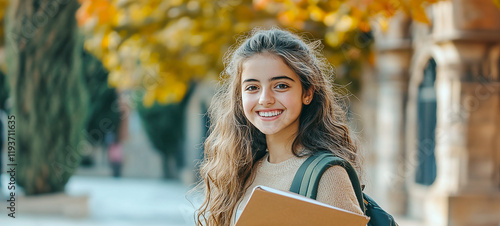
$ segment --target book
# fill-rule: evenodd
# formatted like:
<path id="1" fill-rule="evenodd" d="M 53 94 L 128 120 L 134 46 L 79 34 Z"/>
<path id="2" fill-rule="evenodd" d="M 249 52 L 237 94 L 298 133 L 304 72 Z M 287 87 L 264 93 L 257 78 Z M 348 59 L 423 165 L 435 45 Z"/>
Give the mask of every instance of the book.
<path id="1" fill-rule="evenodd" d="M 323 226 L 357 226 L 366 225 L 369 220 L 369 217 L 325 204 L 315 200 L 291 192 L 279 190 L 264 186 L 255 187 L 247 204 L 237 221 L 236 226 L 302 226 L 306 225 Z"/>

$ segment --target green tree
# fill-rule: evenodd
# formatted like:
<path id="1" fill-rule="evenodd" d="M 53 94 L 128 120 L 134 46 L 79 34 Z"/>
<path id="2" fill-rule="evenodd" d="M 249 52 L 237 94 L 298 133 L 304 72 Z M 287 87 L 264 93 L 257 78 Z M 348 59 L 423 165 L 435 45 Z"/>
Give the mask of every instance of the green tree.
<path id="1" fill-rule="evenodd" d="M 163 158 L 164 176 L 166 178 L 174 178 L 178 175 L 175 170 L 180 166 L 176 163 L 180 163 L 181 156 L 182 140 L 184 132 L 184 119 L 186 105 L 191 93 L 194 89 L 194 85 L 189 85 L 192 87 L 184 97 L 183 101 L 176 103 L 172 103 L 163 105 L 156 103 L 149 107 L 145 107 L 142 103 L 139 103 L 137 108 L 144 128 L 149 139 L 155 148 L 155 149 L 159 151 Z"/>
<path id="2" fill-rule="evenodd" d="M 9 91 L 8 85 L 5 74 L 5 62 L 0 62 L 0 110 L 5 110 L 5 102 L 7 99 L 9 94 L 8 93 L 8 89 Z M 0 0 L 0 49 L 2 49 L 4 45 L 4 35 L 5 13 L 5 9 L 7 6 L 8 0 Z"/>
<path id="3" fill-rule="evenodd" d="M 101 62 L 92 55 L 85 51 L 83 53 L 82 60 L 85 67 L 83 67 L 83 71 L 85 82 L 89 95 L 88 120 L 86 125 L 87 139 L 94 146 L 100 146 L 105 145 L 104 138 L 107 132 L 117 134 L 121 119 L 117 89 L 108 86 L 108 71 L 103 66 Z"/>
<path id="4" fill-rule="evenodd" d="M 6 110 L 5 107 L 6 100 L 8 99 L 9 95 L 8 90 L 9 90 L 6 78 L 6 76 L 2 70 L 0 68 L 0 110 Z"/>
<path id="5" fill-rule="evenodd" d="M 86 133 L 85 137 L 92 147 L 92 150 L 99 146 L 106 147 L 105 137 L 109 133 L 118 134 L 118 130 L 121 122 L 121 115 L 117 90 L 108 86 L 108 71 L 105 69 L 100 61 L 86 51 L 83 51 L 82 59 L 84 67 L 82 67 L 87 91 L 89 95 L 88 117 L 85 129 Z M 82 166 L 91 166 L 93 163 L 93 158 L 90 154 L 92 153 L 88 153 L 82 156 Z"/>
<path id="6" fill-rule="evenodd" d="M 17 183 L 24 188 L 27 195 L 56 192 L 62 191 L 69 178 L 80 164 L 82 152 L 82 132 L 87 115 L 88 97 L 83 80 L 82 63 L 82 41 L 77 31 L 76 21 L 74 15 L 79 6 L 77 0 L 27 0 L 23 1 L 10 1 L 6 25 L 7 73 L 13 99 L 12 113 L 16 116 L 16 155 L 18 166 Z"/>

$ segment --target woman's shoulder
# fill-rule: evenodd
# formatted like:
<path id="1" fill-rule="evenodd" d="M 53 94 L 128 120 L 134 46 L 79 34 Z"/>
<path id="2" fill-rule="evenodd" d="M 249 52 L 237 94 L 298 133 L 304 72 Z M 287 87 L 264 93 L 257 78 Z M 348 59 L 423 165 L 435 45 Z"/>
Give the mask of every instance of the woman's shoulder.
<path id="1" fill-rule="evenodd" d="M 337 183 L 346 182 L 347 185 L 348 183 L 352 187 L 348 172 L 347 171 L 342 165 L 333 165 L 328 168 L 322 175 L 320 182 L 325 181 L 333 183 L 333 182 Z M 311 156 L 312 155 L 317 155 L 317 153 L 311 153 L 313 154 L 308 154 L 307 157 Z M 335 156 L 343 159 L 343 161 L 344 161 L 348 162 L 344 159 L 334 154 Z M 330 154 L 332 153 L 327 152 Z"/>
<path id="2" fill-rule="evenodd" d="M 342 183 L 344 182 L 350 185 L 351 183 L 349 176 L 345 168 L 339 165 L 335 165 L 327 169 L 322 176 L 320 182 L 323 181 L 328 183 L 329 182 L 334 184 L 338 183 Z"/>
<path id="3" fill-rule="evenodd" d="M 353 187 L 348 174 L 346 170 L 341 166 L 336 165 L 331 167 L 325 171 L 320 180 L 318 188 L 318 195 L 317 200 L 331 205 L 335 206 L 357 213 L 362 214 L 362 211 L 357 200 Z"/>

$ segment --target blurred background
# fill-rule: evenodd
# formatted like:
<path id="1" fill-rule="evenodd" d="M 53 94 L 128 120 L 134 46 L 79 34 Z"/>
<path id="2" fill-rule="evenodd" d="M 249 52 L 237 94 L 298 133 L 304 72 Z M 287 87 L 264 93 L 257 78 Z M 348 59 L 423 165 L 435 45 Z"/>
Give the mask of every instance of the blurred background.
<path id="1" fill-rule="evenodd" d="M 321 40 L 324 54 L 335 69 L 335 82 L 349 103 L 350 124 L 359 139 L 364 158 L 366 192 L 403 225 L 500 225 L 500 0 L 494 0 L 223 0 L 215 1 L 193 0 L 51 0 L 0 0 L 0 199 L 0 225 L 194 225 L 193 214 L 203 197 L 198 193 L 187 193 L 198 180 L 197 165 L 203 154 L 203 143 L 211 120 L 205 114 L 218 84 L 225 51 L 253 28 L 278 26 L 297 33 L 309 40 Z M 15 218 L 9 217 L 11 202 L 11 192 L 15 192 Z M 8 137 L 15 137 L 15 153 L 9 150 Z M 11 175 L 11 163 L 17 163 L 15 177 Z M 15 133 L 6 127 L 15 121 Z M 14 177 L 16 184 L 15 190 L 8 188 Z"/>

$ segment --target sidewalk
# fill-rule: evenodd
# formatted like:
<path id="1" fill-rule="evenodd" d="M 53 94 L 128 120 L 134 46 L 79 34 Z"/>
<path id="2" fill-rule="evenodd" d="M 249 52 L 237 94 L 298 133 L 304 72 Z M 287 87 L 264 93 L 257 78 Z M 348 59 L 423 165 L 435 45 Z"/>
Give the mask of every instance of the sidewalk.
<path id="1" fill-rule="evenodd" d="M 48 225 L 53 226 L 82 225 L 154 225 L 189 226 L 194 225 L 194 207 L 186 198 L 186 193 L 189 189 L 181 183 L 177 181 L 170 181 L 149 179 L 114 178 L 102 177 L 72 176 L 66 187 L 66 193 L 70 195 L 88 195 L 89 216 L 83 219 L 52 215 L 35 215 L 22 212 L 22 203 L 15 203 L 18 206 L 15 219 L 8 217 L 5 211 L 7 203 L 2 198 L 0 212 L 0 225 Z M 5 183 L 2 184 L 2 197 L 5 197 L 6 192 Z M 3 183 L 7 180 L 4 174 Z"/>
<path id="2" fill-rule="evenodd" d="M 64 216 L 27 214 L 22 211 L 22 203 L 17 203 L 16 219 L 7 218 L 5 197 L 7 192 L 5 184 L 7 176 L 3 174 L 0 208 L 0 225 L 29 226 L 33 225 L 50 226 L 116 226 L 134 226 L 139 225 L 150 226 L 194 226 L 194 206 L 186 199 L 186 193 L 189 189 L 180 182 L 150 179 L 114 178 L 106 177 L 72 176 L 66 187 L 67 194 L 77 196 L 88 195 L 89 214 L 88 218 L 72 218 Z M 420 222 L 402 217 L 395 216 L 398 223 L 402 226 L 422 226 Z M 188 195 L 195 205 L 200 205 L 200 200 L 194 200 L 193 195 Z"/>

